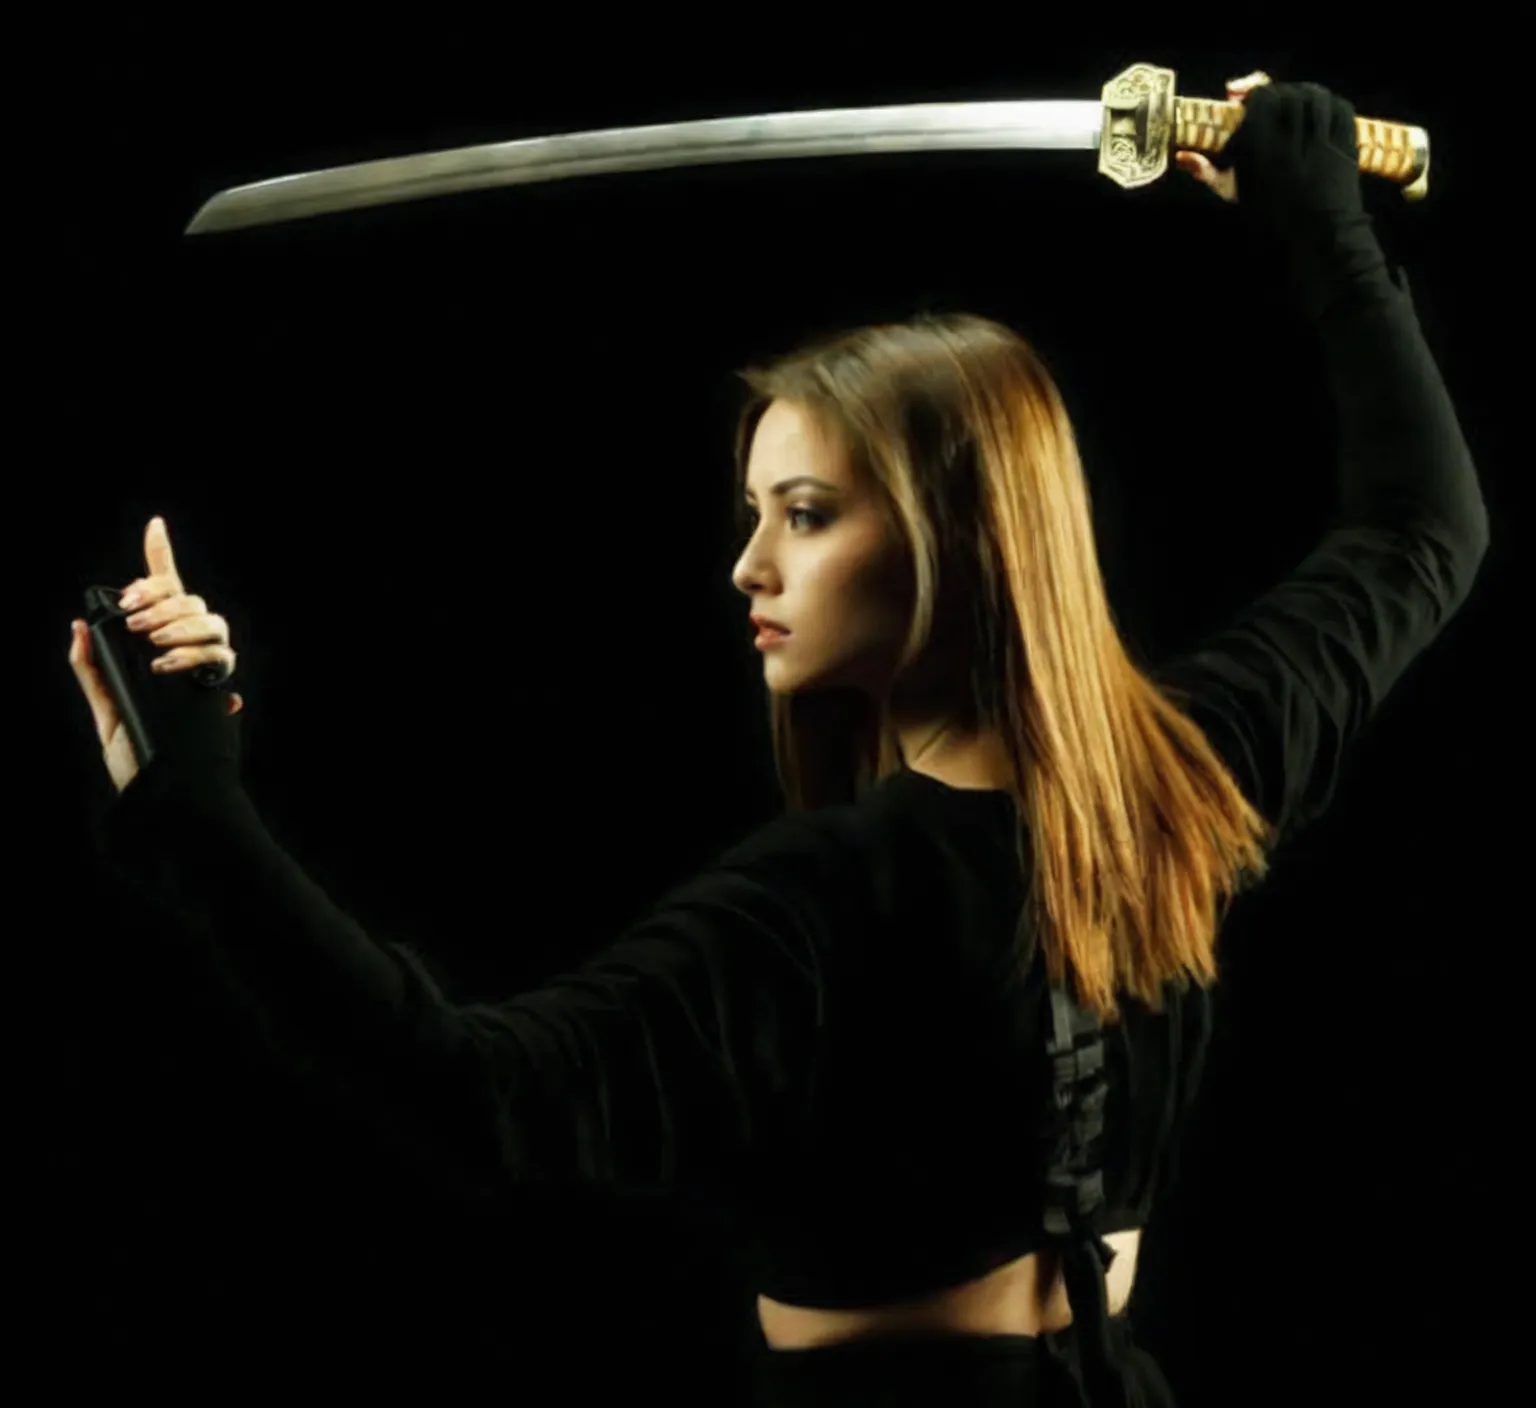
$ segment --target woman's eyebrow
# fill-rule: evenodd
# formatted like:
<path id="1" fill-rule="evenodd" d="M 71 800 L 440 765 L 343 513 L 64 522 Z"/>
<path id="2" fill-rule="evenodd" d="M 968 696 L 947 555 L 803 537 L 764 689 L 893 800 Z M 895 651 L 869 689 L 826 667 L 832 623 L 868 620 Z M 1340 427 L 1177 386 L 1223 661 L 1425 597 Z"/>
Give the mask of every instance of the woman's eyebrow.
<path id="1" fill-rule="evenodd" d="M 840 492 L 837 486 L 814 476 L 802 475 L 786 479 L 773 486 L 770 491 L 772 495 L 779 496 L 791 489 L 803 485 L 809 485 L 835 493 Z M 747 499 L 756 498 L 751 488 L 744 488 L 744 494 Z"/>

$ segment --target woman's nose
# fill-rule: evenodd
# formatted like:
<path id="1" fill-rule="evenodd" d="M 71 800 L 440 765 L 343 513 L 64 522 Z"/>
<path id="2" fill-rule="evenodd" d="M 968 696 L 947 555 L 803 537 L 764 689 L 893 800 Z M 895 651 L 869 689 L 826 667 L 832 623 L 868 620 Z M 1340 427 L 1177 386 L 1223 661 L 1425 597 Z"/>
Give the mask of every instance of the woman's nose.
<path id="1" fill-rule="evenodd" d="M 751 596 L 762 590 L 764 573 L 759 567 L 751 562 L 744 554 L 738 561 L 731 575 L 732 581 L 736 588 L 745 595 Z"/>

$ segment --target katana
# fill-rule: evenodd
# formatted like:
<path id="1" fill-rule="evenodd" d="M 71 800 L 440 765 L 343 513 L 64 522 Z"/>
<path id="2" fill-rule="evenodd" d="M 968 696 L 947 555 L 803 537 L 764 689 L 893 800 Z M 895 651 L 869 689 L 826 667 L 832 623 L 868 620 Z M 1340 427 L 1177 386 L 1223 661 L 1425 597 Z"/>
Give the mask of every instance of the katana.
<path id="1" fill-rule="evenodd" d="M 1099 100 L 975 101 L 773 113 L 559 134 L 364 162 L 234 186 L 209 198 L 186 229 L 186 234 L 203 234 L 479 190 L 605 174 L 780 159 L 951 150 L 1097 150 L 1099 172 L 1126 189 L 1146 186 L 1166 174 L 1173 149 L 1219 153 L 1243 121 L 1243 104 L 1175 95 L 1175 70 L 1137 63 L 1106 83 Z M 1429 138 L 1423 127 L 1357 117 L 1360 170 L 1402 186 L 1405 199 L 1421 200 L 1428 192 Z"/>

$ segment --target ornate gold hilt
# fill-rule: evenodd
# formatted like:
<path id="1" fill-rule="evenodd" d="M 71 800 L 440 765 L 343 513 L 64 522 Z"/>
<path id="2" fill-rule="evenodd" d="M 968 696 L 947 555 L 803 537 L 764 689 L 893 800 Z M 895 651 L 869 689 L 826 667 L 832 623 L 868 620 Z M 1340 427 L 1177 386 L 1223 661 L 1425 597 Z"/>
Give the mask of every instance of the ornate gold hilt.
<path id="1" fill-rule="evenodd" d="M 1134 64 L 1104 86 L 1102 98 L 1105 109 L 1098 170 L 1124 188 L 1140 187 L 1160 178 L 1168 169 L 1171 151 L 1176 148 L 1212 154 L 1220 152 L 1243 121 L 1245 109 L 1241 102 L 1179 97 L 1175 93 L 1176 71 L 1147 64 Z M 1416 201 L 1427 196 L 1430 156 L 1429 136 L 1423 127 L 1356 117 L 1360 171 L 1402 185 L 1405 200 Z"/>

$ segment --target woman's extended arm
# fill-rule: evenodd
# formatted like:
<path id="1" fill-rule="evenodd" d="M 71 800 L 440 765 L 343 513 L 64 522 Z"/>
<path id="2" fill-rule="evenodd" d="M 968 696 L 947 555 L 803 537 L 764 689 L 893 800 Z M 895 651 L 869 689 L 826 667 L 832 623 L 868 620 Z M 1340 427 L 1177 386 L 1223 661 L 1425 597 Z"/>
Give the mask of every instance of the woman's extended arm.
<path id="1" fill-rule="evenodd" d="M 187 758 L 156 755 L 99 817 L 96 839 L 110 870 L 213 951 L 217 965 L 333 1088 L 450 1167 L 459 1188 L 597 1183 L 634 1188 L 717 1185 L 774 1139 L 780 1121 L 793 1119 L 809 1079 L 820 1018 L 821 956 L 836 924 L 832 862 L 814 828 L 781 817 L 730 850 L 585 964 L 505 1002 L 457 1005 L 449 1001 L 418 956 L 403 945 L 375 941 L 318 886 L 273 838 L 244 788 L 225 770 L 198 771 Z M 580 899 L 551 890 L 497 916 L 509 934 L 532 923 L 579 923 Z M 211 696 L 196 707 L 218 710 L 222 702 Z"/>

